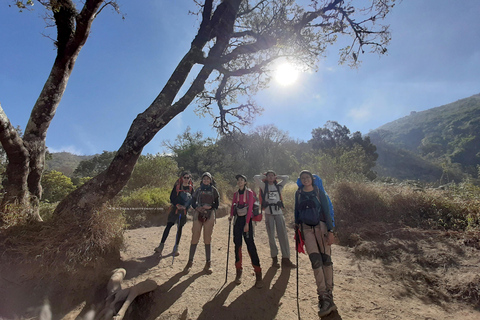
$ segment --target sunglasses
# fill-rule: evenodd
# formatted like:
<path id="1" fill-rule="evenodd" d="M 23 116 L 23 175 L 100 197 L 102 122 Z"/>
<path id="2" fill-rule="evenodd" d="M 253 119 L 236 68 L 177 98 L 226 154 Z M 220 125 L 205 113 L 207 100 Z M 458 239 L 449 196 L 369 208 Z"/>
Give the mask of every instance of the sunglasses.
<path id="1" fill-rule="evenodd" d="M 190 176 L 185 176 L 182 178 L 186 180 L 190 179 Z"/>

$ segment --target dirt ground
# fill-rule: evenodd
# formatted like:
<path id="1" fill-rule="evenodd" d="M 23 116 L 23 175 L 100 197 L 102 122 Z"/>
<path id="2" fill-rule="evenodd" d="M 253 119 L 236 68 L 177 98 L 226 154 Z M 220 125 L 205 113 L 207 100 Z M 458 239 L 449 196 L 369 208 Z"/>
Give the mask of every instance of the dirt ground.
<path id="1" fill-rule="evenodd" d="M 213 236 L 212 251 L 213 274 L 209 275 L 202 272 L 205 261 L 202 239 L 199 244 L 192 270 L 187 274 L 181 272 L 187 262 L 192 222 L 187 221 L 180 246 L 180 255 L 174 259 L 169 253 L 173 249 L 176 227 L 172 228 L 164 250 L 167 255 L 160 259 L 152 250 L 157 246 L 165 226 L 140 228 L 126 231 L 125 236 L 126 247 L 121 254 L 121 261 L 117 267 L 123 267 L 128 271 L 122 287 L 129 287 L 146 279 L 153 279 L 158 285 L 157 290 L 137 297 L 124 319 L 277 319 L 281 320 L 302 319 L 318 319 L 316 288 L 308 257 L 304 253 L 298 256 L 298 269 L 281 269 L 272 268 L 264 221 L 258 223 L 255 230 L 255 239 L 264 275 L 264 289 L 254 288 L 255 279 L 248 255 L 244 246 L 244 270 L 243 281 L 239 286 L 232 283 L 235 278 L 233 241 L 230 245 L 228 277 L 226 273 L 229 223 L 227 217 L 217 218 Z M 406 320 L 431 319 L 480 319 L 480 306 L 451 298 L 456 293 L 466 299 L 480 293 L 476 280 L 480 273 L 480 255 L 478 249 L 465 245 L 458 239 L 448 238 L 433 232 L 427 233 L 416 230 L 403 231 L 382 244 L 391 255 L 378 253 L 376 258 L 371 243 L 364 243 L 355 249 L 334 245 L 332 257 L 334 264 L 334 298 L 339 310 L 322 319 L 402 319 Z M 39 299 L 30 299 L 28 284 L 7 274 L 1 274 L 0 290 L 0 319 L 36 319 L 35 313 L 40 311 Z M 68 299 L 50 295 L 50 304 L 64 304 L 63 309 L 67 311 L 54 314 L 53 319 L 81 319 L 91 306 L 85 301 L 94 294 L 93 287 L 90 294 L 84 292 Z M 290 231 L 292 261 L 296 261 L 292 229 Z M 473 284 L 469 291 L 456 286 L 456 282 Z M 75 295 L 70 290 L 67 295 Z"/>

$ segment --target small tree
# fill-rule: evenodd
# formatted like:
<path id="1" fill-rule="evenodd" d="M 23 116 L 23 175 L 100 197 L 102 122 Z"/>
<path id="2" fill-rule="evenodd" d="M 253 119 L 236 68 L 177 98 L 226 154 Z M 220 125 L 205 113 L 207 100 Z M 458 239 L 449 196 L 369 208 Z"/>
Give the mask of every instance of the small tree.
<path id="1" fill-rule="evenodd" d="M 44 173 L 43 177 L 41 182 L 44 189 L 43 196 L 42 200 L 46 202 L 56 202 L 60 201 L 64 198 L 71 192 L 75 189 L 75 188 L 70 178 L 66 176 L 63 173 L 53 170 Z"/>
<path id="2" fill-rule="evenodd" d="M 145 156 L 141 156 L 138 161 L 132 174 L 132 175 L 125 188 L 126 190 L 131 191 L 146 187 L 165 187 L 170 188 L 176 179 L 179 170 L 176 162 L 171 157 L 159 154 L 155 155 L 148 154 Z"/>

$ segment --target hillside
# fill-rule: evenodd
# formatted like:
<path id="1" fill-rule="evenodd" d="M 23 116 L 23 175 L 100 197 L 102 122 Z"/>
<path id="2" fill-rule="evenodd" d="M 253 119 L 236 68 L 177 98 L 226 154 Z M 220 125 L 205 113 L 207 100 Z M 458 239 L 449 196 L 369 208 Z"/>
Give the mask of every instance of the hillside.
<path id="1" fill-rule="evenodd" d="M 381 175 L 385 174 L 398 178 L 418 179 L 422 178 L 428 181 L 440 179 L 446 165 L 452 171 L 451 175 L 456 179 L 462 179 L 462 172 L 477 176 L 477 165 L 480 165 L 480 93 L 473 96 L 442 106 L 419 112 L 412 112 L 410 115 L 386 124 L 370 132 L 371 141 L 377 146 L 379 156 L 377 170 Z"/>
<path id="2" fill-rule="evenodd" d="M 93 157 L 93 155 L 84 155 L 80 156 L 67 152 L 60 152 L 56 153 L 50 153 L 51 159 L 46 159 L 46 170 L 55 170 L 61 172 L 70 178 L 77 167 L 80 162 L 84 160 L 87 160 Z"/>

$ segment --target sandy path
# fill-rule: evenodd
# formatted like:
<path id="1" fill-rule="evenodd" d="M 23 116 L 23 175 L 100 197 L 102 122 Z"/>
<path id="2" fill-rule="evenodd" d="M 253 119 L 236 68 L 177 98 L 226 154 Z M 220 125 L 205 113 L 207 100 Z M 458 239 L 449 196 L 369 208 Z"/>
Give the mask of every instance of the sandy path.
<path id="1" fill-rule="evenodd" d="M 125 319 L 318 319 L 315 283 L 308 258 L 305 254 L 299 254 L 299 297 L 300 315 L 298 315 L 296 293 L 296 269 L 288 270 L 272 268 L 264 222 L 257 223 L 255 240 L 263 269 L 265 286 L 262 290 L 254 288 L 255 277 L 245 247 L 244 251 L 244 272 L 242 284 L 237 286 L 232 282 L 235 276 L 233 249 L 233 242 L 230 247 L 228 280 L 225 284 L 226 258 L 228 238 L 228 219 L 225 217 L 217 219 L 214 231 L 212 247 L 212 263 L 214 270 L 213 274 L 207 275 L 202 272 L 205 260 L 203 242 L 199 244 L 192 269 L 188 275 L 181 272 L 187 261 L 192 221 L 187 222 L 180 246 L 180 254 L 173 263 L 170 255 L 160 259 L 152 254 L 162 234 L 164 227 L 141 228 L 127 231 L 125 235 L 126 247 L 122 253 L 123 267 L 128 271 L 124 286 L 129 286 L 149 278 L 154 279 L 160 286 L 152 293 L 138 298 L 138 303 L 132 306 L 132 313 Z M 426 297 L 422 297 L 415 293 L 416 288 L 406 284 L 392 281 L 388 270 L 381 260 L 369 260 L 356 258 L 349 248 L 333 245 L 333 254 L 335 281 L 334 297 L 339 310 L 322 319 L 463 319 L 467 320 L 480 319 L 480 312 L 466 305 L 441 302 L 434 304 Z M 171 252 L 177 227 L 173 227 L 163 252 Z M 292 250 L 292 261 L 295 261 L 293 230 L 289 230 Z"/>

